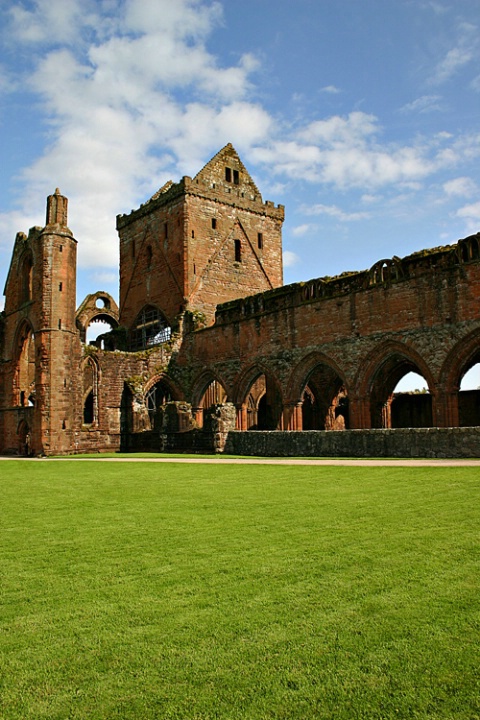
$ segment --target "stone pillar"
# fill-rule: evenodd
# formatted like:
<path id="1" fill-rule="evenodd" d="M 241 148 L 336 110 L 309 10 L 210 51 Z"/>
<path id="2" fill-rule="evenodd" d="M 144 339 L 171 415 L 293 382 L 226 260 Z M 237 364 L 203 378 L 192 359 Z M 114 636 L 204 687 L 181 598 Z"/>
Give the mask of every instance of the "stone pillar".
<path id="1" fill-rule="evenodd" d="M 245 404 L 240 404 L 236 406 L 237 417 L 236 415 L 236 430 L 246 431 L 248 429 L 247 418 L 247 408 Z"/>
<path id="2" fill-rule="evenodd" d="M 303 424 L 302 407 L 303 403 L 301 401 L 289 403 L 284 407 L 283 418 L 284 429 L 290 431 L 303 431 Z"/>
<path id="3" fill-rule="evenodd" d="M 203 425 L 203 422 L 204 416 L 202 407 L 198 407 L 200 408 L 192 408 L 192 414 L 197 427 L 202 429 Z"/>
<path id="4" fill-rule="evenodd" d="M 205 429 L 212 434 L 212 439 L 213 449 L 215 453 L 220 453 L 224 451 L 229 431 L 234 430 L 236 425 L 237 411 L 233 403 L 216 404 L 209 409 L 205 424 Z"/>
<path id="5" fill-rule="evenodd" d="M 437 386 L 435 393 L 432 397 L 432 413 L 434 426 L 439 427 L 458 427 L 460 420 L 459 415 L 458 388 L 446 388 Z"/>
<path id="6" fill-rule="evenodd" d="M 368 397 L 352 395 L 347 396 L 349 397 L 349 419 L 350 429 L 368 429 L 371 427 L 370 408 L 370 401 Z"/>

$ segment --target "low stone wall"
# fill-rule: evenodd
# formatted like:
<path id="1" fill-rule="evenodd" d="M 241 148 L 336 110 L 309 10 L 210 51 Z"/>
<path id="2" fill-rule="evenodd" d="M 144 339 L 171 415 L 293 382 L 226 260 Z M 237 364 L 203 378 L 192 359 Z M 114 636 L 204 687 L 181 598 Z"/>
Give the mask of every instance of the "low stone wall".
<path id="1" fill-rule="evenodd" d="M 146 431 L 125 436 L 122 440 L 121 452 L 157 452 L 180 453 L 215 453 L 215 438 L 211 433 L 207 433 L 200 430 L 196 429 L 190 431 L 174 433 L 160 433 L 157 431 Z"/>
<path id="2" fill-rule="evenodd" d="M 250 456 L 317 457 L 414 457 L 445 458 L 473 458 L 480 457 L 480 427 L 463 428 L 381 429 L 334 431 L 287 431 L 253 431 L 245 432 L 229 431 L 224 453 Z"/>

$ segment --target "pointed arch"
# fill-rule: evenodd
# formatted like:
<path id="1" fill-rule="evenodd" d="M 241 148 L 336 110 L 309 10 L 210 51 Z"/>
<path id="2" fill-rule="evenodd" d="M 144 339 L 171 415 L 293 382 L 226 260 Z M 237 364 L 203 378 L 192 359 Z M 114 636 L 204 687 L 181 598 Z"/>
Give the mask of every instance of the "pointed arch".
<path id="1" fill-rule="evenodd" d="M 397 341 L 388 341 L 371 352 L 360 365 L 361 368 L 357 376 L 356 386 L 360 396 L 367 400 L 370 417 L 370 427 L 375 428 L 408 427 L 432 427 L 435 414 L 436 382 L 428 365 L 422 356 L 413 348 Z M 400 380 L 409 372 L 414 372 L 422 376 L 428 385 L 429 391 L 424 397 L 412 395 L 409 399 L 404 396 L 402 402 L 405 407 L 401 408 L 399 403 L 392 407 L 393 402 L 399 399 L 393 395 L 395 388 Z"/>
<path id="2" fill-rule="evenodd" d="M 176 383 L 164 373 L 153 375 L 144 386 L 144 399 L 150 422 L 150 428 L 155 429 L 160 428 L 161 422 L 162 408 L 167 402 L 183 400 L 184 394 Z"/>
<path id="3" fill-rule="evenodd" d="M 198 427 L 203 427 L 204 423 L 204 412 L 215 405 L 226 403 L 228 398 L 224 383 L 217 374 L 210 370 L 204 370 L 201 374 L 195 381 L 193 385 L 192 400 L 192 405 L 195 415 L 195 419 Z"/>
<path id="4" fill-rule="evenodd" d="M 238 380 L 234 392 L 234 400 L 237 406 L 237 425 L 240 430 L 270 430 L 283 429 L 283 395 L 281 385 L 272 370 L 262 363 L 255 363 L 246 368 Z"/>
<path id="5" fill-rule="evenodd" d="M 18 452 L 20 456 L 28 457 L 32 451 L 31 444 L 30 427 L 28 423 L 24 418 L 19 423 L 17 428 L 18 448 Z"/>
<path id="6" fill-rule="evenodd" d="M 461 382 L 466 373 L 480 362 L 480 330 L 475 330 L 456 343 L 449 353 L 443 364 L 440 376 L 440 381 L 445 393 L 450 412 L 449 423 L 463 427 L 480 425 L 480 389 L 461 390 Z"/>
<path id="7" fill-rule="evenodd" d="M 136 351 L 143 350 L 161 344 L 170 340 L 172 329 L 163 313 L 156 307 L 152 305 L 145 305 L 138 315 L 129 333 L 129 346 L 131 351 Z"/>
<path id="8" fill-rule="evenodd" d="M 349 427 L 348 392 L 344 371 L 332 359 L 320 352 L 315 351 L 307 355 L 298 363 L 289 380 L 287 395 L 291 407 L 301 407 L 301 427 L 299 422 L 298 413 L 294 413 L 294 421 L 289 422 L 290 429 L 317 430 L 341 430 Z"/>

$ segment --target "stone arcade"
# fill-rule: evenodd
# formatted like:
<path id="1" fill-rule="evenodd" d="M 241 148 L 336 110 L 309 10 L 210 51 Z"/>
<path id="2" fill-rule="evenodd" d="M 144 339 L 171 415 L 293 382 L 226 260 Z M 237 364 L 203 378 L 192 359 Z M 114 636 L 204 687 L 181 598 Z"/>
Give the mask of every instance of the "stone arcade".
<path id="1" fill-rule="evenodd" d="M 226 146 L 193 178 L 185 177 L 178 183 L 169 182 L 138 210 L 116 217 L 120 243 L 120 307 L 105 291 L 89 295 L 76 310 L 76 241 L 67 223 L 67 200 L 58 189 L 47 200 L 46 225 L 17 235 L 5 288 L 5 309 L 0 315 L 0 453 L 63 454 L 132 448 L 160 449 L 169 435 L 175 447 L 190 446 L 214 448 L 208 439 L 236 424 L 237 430 L 334 430 L 382 428 L 452 428 L 480 425 L 480 393 L 459 391 L 462 376 L 480 360 L 480 234 L 474 235 L 449 246 L 379 261 L 369 270 L 283 286 L 281 236 L 284 208 L 265 201 L 231 144 Z M 398 380 L 411 370 L 425 377 L 429 393 L 394 395 Z M 86 328 L 97 319 L 107 322 L 113 328 L 92 345 L 86 345 Z"/>

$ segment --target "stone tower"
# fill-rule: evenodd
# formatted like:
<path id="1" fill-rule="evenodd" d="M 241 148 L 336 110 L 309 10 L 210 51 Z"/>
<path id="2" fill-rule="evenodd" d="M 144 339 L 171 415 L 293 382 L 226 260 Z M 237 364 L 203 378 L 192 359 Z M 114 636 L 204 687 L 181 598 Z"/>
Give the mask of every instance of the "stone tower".
<path id="1" fill-rule="evenodd" d="M 67 224 L 68 200 L 57 191 L 47 199 L 46 224 L 44 228 L 33 227 L 27 235 L 18 232 L 5 288 L 4 357 L 10 382 L 5 383 L 9 390 L 3 397 L 3 406 L 12 410 L 16 418 L 5 431 L 13 436 L 6 446 L 14 447 L 19 441 L 26 446 L 18 450 L 37 454 L 70 450 L 72 443 L 74 419 L 71 385 L 79 355 L 79 336 L 75 322 L 76 296 L 76 242 Z"/>
<path id="2" fill-rule="evenodd" d="M 285 208 L 263 201 L 260 192 L 231 144 L 224 147 L 194 178 L 184 177 L 177 185 L 169 181 L 146 203 L 130 214 L 116 217 L 120 240 L 120 324 L 128 328 L 133 336 L 140 339 L 140 328 L 145 328 L 156 319 L 167 328 L 175 326 L 177 317 L 186 310 L 204 314 L 207 324 L 213 322 L 216 304 L 280 287 L 283 282 L 281 234 Z"/>

